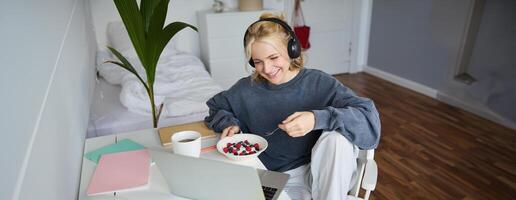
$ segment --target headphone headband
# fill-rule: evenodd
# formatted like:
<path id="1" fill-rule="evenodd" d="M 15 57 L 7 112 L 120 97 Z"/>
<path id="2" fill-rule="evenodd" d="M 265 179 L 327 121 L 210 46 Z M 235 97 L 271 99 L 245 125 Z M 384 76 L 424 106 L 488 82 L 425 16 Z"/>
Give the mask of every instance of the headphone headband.
<path id="1" fill-rule="evenodd" d="M 256 24 L 260 22 L 266 21 L 271 22 L 278 24 L 284 28 L 288 35 L 292 38 L 293 38 L 297 39 L 295 34 L 287 23 L 280 19 L 276 18 L 264 18 L 252 23 L 246 30 L 245 34 L 244 35 L 244 47 L 245 45 L 246 38 L 249 32 L 249 28 Z"/>
<path id="2" fill-rule="evenodd" d="M 284 28 L 284 29 L 290 37 L 290 38 L 287 45 L 287 51 L 291 59 L 294 59 L 299 57 L 301 53 L 301 47 L 299 42 L 298 41 L 297 37 L 294 32 L 288 24 L 282 20 L 278 18 L 265 18 L 257 21 L 251 24 L 247 29 L 245 33 L 243 43 L 244 41 L 244 46 L 245 48 L 247 36 L 249 32 L 249 28 L 256 24 L 257 23 L 265 21 L 272 22 L 278 24 Z M 253 67 L 255 67 L 251 57 L 248 63 Z"/>

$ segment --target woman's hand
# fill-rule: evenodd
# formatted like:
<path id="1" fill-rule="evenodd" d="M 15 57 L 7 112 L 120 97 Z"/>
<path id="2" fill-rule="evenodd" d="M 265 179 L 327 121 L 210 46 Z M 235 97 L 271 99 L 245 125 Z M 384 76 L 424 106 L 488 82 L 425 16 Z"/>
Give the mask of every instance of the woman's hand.
<path id="1" fill-rule="evenodd" d="M 292 137 L 300 137 L 305 135 L 314 129 L 315 123 L 315 117 L 313 113 L 311 112 L 306 111 L 304 112 L 296 112 L 291 115 L 280 124 L 279 127 Z"/>
<path id="2" fill-rule="evenodd" d="M 240 130 L 239 126 L 233 125 L 228 127 L 223 130 L 221 135 L 221 139 L 226 137 L 230 137 L 239 132 L 240 132 Z"/>

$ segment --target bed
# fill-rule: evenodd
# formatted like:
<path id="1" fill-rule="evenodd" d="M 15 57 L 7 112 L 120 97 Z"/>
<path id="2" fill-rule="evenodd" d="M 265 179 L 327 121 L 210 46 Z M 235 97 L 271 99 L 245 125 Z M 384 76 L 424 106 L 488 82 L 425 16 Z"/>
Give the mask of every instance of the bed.
<path id="1" fill-rule="evenodd" d="M 158 63 L 154 88 L 156 106 L 163 104 L 163 110 L 157 127 L 161 127 L 203 120 L 208 113 L 208 108 L 204 102 L 223 89 L 211 78 L 204 65 L 197 56 L 177 49 L 172 39 L 163 52 Z M 88 137 L 94 137 L 129 131 L 143 129 L 152 127 L 152 120 L 149 100 L 144 88 L 135 76 L 116 65 L 103 62 L 107 60 L 115 60 L 111 54 L 101 50 L 97 55 L 97 64 L 98 76 L 90 112 L 90 122 L 88 128 Z M 122 22 L 109 22 L 107 29 L 108 43 L 123 54 L 135 67 L 142 77 L 146 77 L 128 37 Z"/>

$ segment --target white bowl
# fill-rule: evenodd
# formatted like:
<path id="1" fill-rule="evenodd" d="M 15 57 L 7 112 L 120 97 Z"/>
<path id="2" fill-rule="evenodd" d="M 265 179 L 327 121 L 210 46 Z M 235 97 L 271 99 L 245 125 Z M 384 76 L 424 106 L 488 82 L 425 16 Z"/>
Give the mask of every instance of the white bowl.
<path id="1" fill-rule="evenodd" d="M 253 134 L 236 134 L 230 137 L 226 137 L 222 139 L 217 142 L 217 148 L 218 152 L 233 160 L 244 160 L 256 157 L 266 149 L 268 145 L 268 142 L 263 137 Z M 241 141 L 246 141 L 244 140 L 248 140 L 249 143 L 253 144 L 258 143 L 260 149 L 256 153 L 248 155 L 236 155 L 229 153 L 224 153 L 223 148 L 227 147 L 227 143 L 237 143 Z"/>

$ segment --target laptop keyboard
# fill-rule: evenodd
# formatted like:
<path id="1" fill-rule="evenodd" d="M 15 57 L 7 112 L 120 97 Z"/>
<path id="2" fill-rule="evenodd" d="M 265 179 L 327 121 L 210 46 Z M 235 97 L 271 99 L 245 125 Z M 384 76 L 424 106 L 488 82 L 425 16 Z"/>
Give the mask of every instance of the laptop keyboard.
<path id="1" fill-rule="evenodd" d="M 266 200 L 272 200 L 272 199 L 277 191 L 277 188 L 268 187 L 262 186 L 262 187 L 264 194 Z"/>

